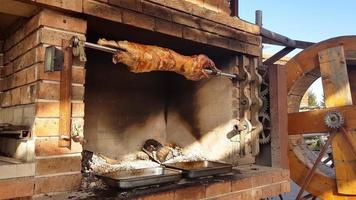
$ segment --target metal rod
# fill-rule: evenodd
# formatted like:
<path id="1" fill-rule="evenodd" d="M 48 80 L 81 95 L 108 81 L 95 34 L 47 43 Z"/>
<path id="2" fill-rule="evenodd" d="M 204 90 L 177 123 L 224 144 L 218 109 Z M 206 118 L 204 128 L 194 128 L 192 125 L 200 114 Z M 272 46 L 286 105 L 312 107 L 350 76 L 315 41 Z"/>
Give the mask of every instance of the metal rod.
<path id="1" fill-rule="evenodd" d="M 231 0 L 230 3 L 231 16 L 235 17 L 239 17 L 239 0 Z"/>
<path id="2" fill-rule="evenodd" d="M 87 42 L 85 42 L 85 47 L 86 47 L 102 51 L 110 53 L 115 53 L 120 50 L 118 49 L 108 47 L 95 44 Z"/>
<path id="3" fill-rule="evenodd" d="M 261 10 L 256 10 L 255 13 L 255 24 L 259 26 L 260 27 L 262 27 L 263 23 L 262 25 L 262 15 L 263 17 L 262 12 Z"/>
<path id="4" fill-rule="evenodd" d="M 85 42 L 85 47 L 102 51 L 110 53 L 117 53 L 115 52 L 120 51 L 120 49 L 117 49 L 103 46 L 88 42 Z M 212 70 L 208 69 L 204 69 L 204 72 L 209 75 L 216 76 L 224 76 L 229 78 L 242 80 L 242 78 L 238 75 L 236 74 L 232 74 L 219 71 L 216 72 Z"/>
<path id="5" fill-rule="evenodd" d="M 262 42 L 264 43 L 278 45 L 291 47 L 296 48 L 304 49 L 314 44 L 315 43 L 310 42 L 295 40 L 289 38 L 280 34 L 276 33 L 265 28 L 261 27 Z"/>

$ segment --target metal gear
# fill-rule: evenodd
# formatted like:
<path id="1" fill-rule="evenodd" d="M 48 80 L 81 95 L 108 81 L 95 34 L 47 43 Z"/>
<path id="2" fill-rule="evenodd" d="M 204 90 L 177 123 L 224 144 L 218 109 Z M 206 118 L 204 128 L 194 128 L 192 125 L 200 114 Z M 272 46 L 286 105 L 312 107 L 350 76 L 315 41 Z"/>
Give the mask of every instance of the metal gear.
<path id="1" fill-rule="evenodd" d="M 325 115 L 324 120 L 325 124 L 330 128 L 335 129 L 341 128 L 343 126 L 344 122 L 344 118 L 342 114 L 340 112 L 336 111 L 330 111 Z"/>
<path id="2" fill-rule="evenodd" d="M 267 95 L 263 95 L 261 96 L 262 102 L 262 106 L 260 112 L 261 113 L 267 114 L 268 113 L 269 105 L 268 97 Z"/>
<path id="3" fill-rule="evenodd" d="M 270 134 L 270 118 L 268 114 L 266 113 L 260 113 L 259 116 L 261 122 L 264 126 L 264 128 L 260 135 L 259 142 L 261 144 L 267 144 L 269 143 L 271 139 Z"/>

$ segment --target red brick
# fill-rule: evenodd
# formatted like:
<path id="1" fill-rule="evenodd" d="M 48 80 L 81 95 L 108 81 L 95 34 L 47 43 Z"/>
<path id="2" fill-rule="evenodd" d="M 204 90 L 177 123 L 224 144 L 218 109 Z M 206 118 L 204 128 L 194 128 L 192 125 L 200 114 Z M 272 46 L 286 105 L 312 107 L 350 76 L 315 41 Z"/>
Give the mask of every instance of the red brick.
<path id="1" fill-rule="evenodd" d="M 227 193 L 231 192 L 231 181 L 227 181 L 227 182 L 216 183 L 209 185 L 206 186 L 206 197 L 213 197 L 218 195 Z"/>
<path id="2" fill-rule="evenodd" d="M 66 156 L 66 157 L 51 158 L 45 159 L 37 159 L 36 162 L 36 176 L 43 175 L 44 175 L 67 172 L 80 172 L 81 168 L 81 156 L 69 156 L 71 157 Z"/>
<path id="3" fill-rule="evenodd" d="M 75 34 L 71 32 L 63 31 L 45 27 L 38 30 L 40 30 L 40 42 L 46 44 L 51 45 L 62 46 L 62 39 L 70 40 L 73 36 L 77 36 L 80 40 L 85 40 L 85 36 L 81 34 Z"/>
<path id="4" fill-rule="evenodd" d="M 4 75 L 7 76 L 11 75 L 11 73 L 12 75 L 14 71 L 13 68 L 13 63 L 9 63 L 7 64 L 3 67 L 4 71 Z"/>
<path id="5" fill-rule="evenodd" d="M 54 136 L 58 136 L 59 134 L 59 119 L 57 118 L 53 118 L 41 119 L 37 118 L 34 125 L 33 130 L 33 134 L 39 137 Z M 76 120 L 81 120 L 79 119 L 73 118 L 72 121 L 72 125 L 75 121 Z"/>
<path id="6" fill-rule="evenodd" d="M 204 32 L 196 29 L 185 27 L 187 28 L 183 28 L 183 38 L 186 39 L 198 42 L 204 43 L 208 43 L 208 35 Z"/>
<path id="7" fill-rule="evenodd" d="M 174 200 L 174 191 L 170 191 L 168 192 L 164 192 L 155 194 L 151 194 L 140 198 L 137 200 Z"/>
<path id="8" fill-rule="evenodd" d="M 32 177 L 29 177 L 25 178 L 20 178 L 10 179 L 0 180 L 0 199 L 7 199 L 20 197 L 31 196 L 33 195 L 34 183 L 34 178 Z"/>
<path id="9" fill-rule="evenodd" d="M 37 3 L 43 4 L 49 6 L 57 7 L 62 9 L 75 11 L 78 12 L 82 12 L 82 0 L 59 0 L 61 1 L 53 0 L 36 0 Z"/>
<path id="10" fill-rule="evenodd" d="M 172 10 L 166 8 L 162 6 L 148 2 L 142 1 L 142 10 L 145 14 L 159 18 L 170 21 L 172 20 Z"/>
<path id="11" fill-rule="evenodd" d="M 146 15 L 131 11 L 126 10 L 124 11 L 123 12 L 123 16 L 122 14 L 123 21 L 126 25 L 127 24 L 141 28 L 151 30 L 153 31 L 155 26 L 155 21 L 153 17 L 150 17 Z"/>
<path id="12" fill-rule="evenodd" d="M 262 188 L 252 188 L 252 198 L 255 199 L 262 199 L 263 195 L 262 194 Z"/>
<path id="13" fill-rule="evenodd" d="M 183 29 L 181 25 L 170 22 L 163 20 L 156 19 L 155 22 L 155 31 L 169 35 L 179 37 L 181 38 L 182 36 L 182 31 Z"/>
<path id="14" fill-rule="evenodd" d="M 1 94 L 0 103 L 1 107 L 6 107 L 11 106 L 11 94 L 8 90 L 8 92 L 1 93 L 0 96 Z"/>
<path id="15" fill-rule="evenodd" d="M 280 183 L 281 185 L 281 191 L 280 192 L 282 193 L 286 193 L 291 191 L 290 184 L 290 182 L 288 181 L 287 181 Z"/>
<path id="16" fill-rule="evenodd" d="M 131 10 L 140 11 L 141 13 L 142 9 L 142 4 L 140 0 L 108 0 L 109 4 L 124 8 L 131 9 Z"/>
<path id="17" fill-rule="evenodd" d="M 184 13 L 176 11 L 172 11 L 172 21 L 182 25 L 191 27 L 196 28 L 200 28 L 201 18 L 195 17 L 191 15 Z"/>
<path id="18" fill-rule="evenodd" d="M 80 143 L 75 143 L 77 142 L 72 141 L 71 149 L 58 147 L 58 138 L 56 137 L 52 138 L 46 138 L 36 139 L 35 144 L 35 150 L 36 156 L 43 156 L 58 155 L 74 153 L 81 153 L 82 151 L 82 147 Z"/>
<path id="19" fill-rule="evenodd" d="M 229 47 L 229 41 L 225 38 L 221 36 L 214 34 L 209 34 L 207 35 L 208 39 L 208 43 L 215 46 L 228 49 Z"/>
<path id="20" fill-rule="evenodd" d="M 32 66 L 24 70 L 26 74 L 26 84 L 31 83 L 32 83 L 38 80 L 37 71 L 37 66 L 35 65 L 33 66 Z"/>
<path id="21" fill-rule="evenodd" d="M 37 95 L 37 84 L 32 84 L 23 86 L 20 88 L 21 92 L 21 104 L 25 104 L 34 103 L 36 99 Z"/>
<path id="22" fill-rule="evenodd" d="M 36 64 L 37 70 L 37 75 L 38 79 L 43 80 L 60 81 L 60 71 L 46 72 L 44 70 L 44 63 L 38 63 L 40 64 Z M 85 83 L 85 79 L 86 69 L 82 67 L 73 67 L 72 70 L 72 83 L 80 84 L 84 84 Z"/>
<path id="23" fill-rule="evenodd" d="M 33 129 L 33 134 L 39 137 L 50 136 L 58 136 L 59 134 L 59 119 L 51 118 L 49 119 L 36 119 L 35 122 Z"/>
<path id="24" fill-rule="evenodd" d="M 119 8 L 107 5 L 107 4 L 91 0 L 84 0 L 83 3 L 83 12 L 87 14 L 103 18 L 109 20 L 117 22 L 122 22 L 122 10 Z"/>
<path id="25" fill-rule="evenodd" d="M 273 173 L 271 172 L 267 172 L 262 175 L 254 176 L 252 178 L 252 186 L 254 187 L 259 186 L 268 185 L 272 183 L 273 183 Z"/>
<path id="26" fill-rule="evenodd" d="M 14 85 L 11 85 L 11 88 L 21 86 L 26 84 L 26 74 L 27 76 L 26 70 L 23 70 L 19 71 L 15 73 L 14 74 Z"/>
<path id="27" fill-rule="evenodd" d="M 5 73 L 5 69 L 2 65 L 0 68 L 0 78 L 4 78 L 6 76 Z"/>
<path id="28" fill-rule="evenodd" d="M 39 23 L 39 15 L 36 15 L 33 17 L 27 22 L 23 25 L 14 33 L 9 36 L 5 41 L 4 46 L 4 50 L 6 51 L 8 50 L 15 45 L 20 41 L 30 34 L 32 32 L 38 28 L 40 24 Z"/>
<path id="29" fill-rule="evenodd" d="M 68 175 L 52 176 L 35 178 L 35 194 L 39 194 L 57 192 L 71 191 L 79 189 L 81 183 L 81 179 L 82 175 L 80 173 L 78 174 Z"/>
<path id="30" fill-rule="evenodd" d="M 189 187 L 176 190 L 175 193 L 175 200 L 193 200 L 205 198 L 205 187 L 203 186 L 192 186 L 194 187 Z"/>
<path id="31" fill-rule="evenodd" d="M 266 186 L 262 188 L 262 194 L 263 198 L 265 198 L 278 195 L 281 194 L 281 186 L 278 182 L 277 184 L 274 184 Z"/>
<path id="32" fill-rule="evenodd" d="M 6 52 L 4 58 L 6 63 L 8 63 L 28 51 L 36 46 L 40 43 L 40 37 L 39 39 L 40 34 L 40 30 L 36 30 L 28 36 L 23 40 L 16 45 L 14 46 Z"/>
<path id="33" fill-rule="evenodd" d="M 17 88 L 10 90 L 11 94 L 11 103 L 12 107 L 14 105 L 20 105 L 21 103 L 21 92 L 20 88 Z"/>
<path id="34" fill-rule="evenodd" d="M 235 180 L 233 180 L 232 183 L 231 187 L 232 191 L 238 191 L 251 188 L 252 186 L 252 178 L 250 177 L 241 179 Z"/>
<path id="35" fill-rule="evenodd" d="M 81 33 L 86 33 L 87 25 L 86 21 L 82 19 L 71 17 L 59 12 L 54 11 L 50 10 L 44 10 L 39 14 L 40 16 L 40 25 L 41 25 L 58 29 Z M 72 0 L 72 2 L 76 1 L 77 0 Z"/>
<path id="36" fill-rule="evenodd" d="M 238 192 L 236 193 L 232 193 L 221 196 L 215 198 L 213 199 L 220 200 L 243 200 L 242 197 L 242 192 Z"/>
<path id="37" fill-rule="evenodd" d="M 42 83 L 38 83 L 38 97 L 39 99 L 54 100 L 59 100 L 59 91 L 60 85 L 56 83 L 40 82 Z M 72 86 L 72 100 L 83 100 L 84 98 L 84 87 L 82 86 Z"/>
<path id="38" fill-rule="evenodd" d="M 36 104 L 36 116 L 39 117 L 43 118 L 48 117 L 59 117 L 59 103 L 55 102 L 40 102 Z M 84 103 L 72 103 L 72 117 L 84 117 Z"/>
<path id="39" fill-rule="evenodd" d="M 36 63 L 43 61 L 44 61 L 44 50 L 46 48 L 41 45 L 39 46 L 34 48 L 27 52 L 23 55 L 14 60 L 13 63 L 14 71 L 18 71 L 29 66 L 31 66 Z"/>

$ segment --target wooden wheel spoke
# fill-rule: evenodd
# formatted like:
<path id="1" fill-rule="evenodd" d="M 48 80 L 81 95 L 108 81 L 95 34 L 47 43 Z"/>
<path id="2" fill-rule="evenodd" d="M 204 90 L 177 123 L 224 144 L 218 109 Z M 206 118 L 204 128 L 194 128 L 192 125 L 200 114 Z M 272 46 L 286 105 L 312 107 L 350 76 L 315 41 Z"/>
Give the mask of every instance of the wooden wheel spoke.
<path id="1" fill-rule="evenodd" d="M 324 117 L 328 112 L 336 110 L 340 112 L 347 120 L 345 122 L 345 127 L 356 127 L 356 106 L 343 106 L 345 107 L 328 108 L 317 110 L 303 112 L 293 113 L 288 113 L 288 131 L 289 135 L 294 135 L 310 133 L 320 133 L 329 132 L 330 130 L 325 124 Z"/>
<path id="2" fill-rule="evenodd" d="M 326 109 L 317 110 L 299 113 L 290 113 L 288 116 L 289 135 L 297 135 L 309 133 L 323 133 L 332 131 L 326 125 L 324 121 L 325 114 L 330 111 L 339 111 L 345 118 L 344 128 L 349 131 L 356 129 L 356 107 L 352 106 L 356 99 L 356 70 L 350 66 L 350 58 L 355 58 L 356 46 L 356 36 L 347 36 L 332 39 L 316 44 L 309 48 L 304 50 L 293 58 L 287 63 L 288 73 L 287 88 L 289 96 L 288 103 L 288 109 L 296 111 L 299 106 L 300 97 L 304 95 L 310 85 L 321 75 L 324 93 Z M 352 199 L 356 197 L 356 156 L 353 154 L 351 146 L 356 146 L 356 131 L 347 135 L 342 132 L 336 134 L 331 143 L 333 163 L 330 167 L 334 166 L 336 179 L 333 172 L 324 169 L 322 165 L 319 169 L 321 173 L 315 173 L 306 189 L 310 193 L 323 199 Z M 290 149 L 289 156 L 291 175 L 292 179 L 300 186 L 304 184 L 305 175 L 310 169 L 311 159 L 307 153 L 308 149 L 303 142 L 299 142 L 294 139 L 304 139 L 298 136 L 296 137 L 290 137 Z M 325 162 L 330 161 L 329 157 Z"/>
<path id="3" fill-rule="evenodd" d="M 353 105 L 351 91 L 345 57 L 344 54 L 344 48 L 341 46 L 325 49 L 319 53 L 319 58 L 320 68 L 325 98 L 325 103 L 328 108 L 332 107 Z M 353 149 L 353 144 L 356 143 L 356 137 L 350 136 L 343 127 L 340 131 L 336 134 L 332 141 L 332 150 L 336 175 L 337 189 L 339 194 L 356 195 L 356 160 Z M 345 119 L 352 122 L 355 115 L 344 115 Z M 356 127 L 354 124 L 345 124 L 349 127 Z"/>
<path id="4" fill-rule="evenodd" d="M 346 138 L 343 132 L 338 132 L 332 141 L 332 147 L 334 166 L 336 173 L 336 178 L 337 182 L 338 192 L 343 194 L 356 195 L 356 158 L 354 153 L 347 140 L 347 136 Z M 352 141 L 355 145 L 356 141 L 356 133 L 352 133 Z"/>

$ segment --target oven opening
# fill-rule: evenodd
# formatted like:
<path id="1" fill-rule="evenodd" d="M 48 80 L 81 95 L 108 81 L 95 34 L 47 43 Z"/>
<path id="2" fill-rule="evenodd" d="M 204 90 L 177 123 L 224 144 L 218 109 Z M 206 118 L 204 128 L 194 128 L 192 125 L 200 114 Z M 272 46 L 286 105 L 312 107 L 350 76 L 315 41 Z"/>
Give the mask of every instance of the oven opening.
<path id="1" fill-rule="evenodd" d="M 228 137 L 228 133 L 234 131 L 238 121 L 233 112 L 236 101 L 236 83 L 227 77 L 213 77 L 195 81 L 187 80 L 184 76 L 171 72 L 131 73 L 124 64 L 112 62 L 112 54 L 87 48 L 86 78 L 85 89 L 85 118 L 84 133 L 86 142 L 83 147 L 88 152 L 92 152 L 90 164 L 95 173 L 100 175 L 120 170 L 154 167 L 180 162 L 197 161 L 203 162 L 210 161 L 238 165 L 240 145 Z M 89 24 L 88 42 L 95 43 L 101 38 L 113 40 L 126 40 L 137 43 L 154 45 L 171 49 L 183 55 L 206 54 L 213 60 L 220 70 L 233 73 L 236 68 L 231 53 L 204 45 L 174 38 L 147 31 L 138 30 L 115 24 L 115 28 L 108 29 L 100 26 L 111 27 L 110 22 L 106 22 Z M 105 34 L 100 30 L 107 30 Z"/>

